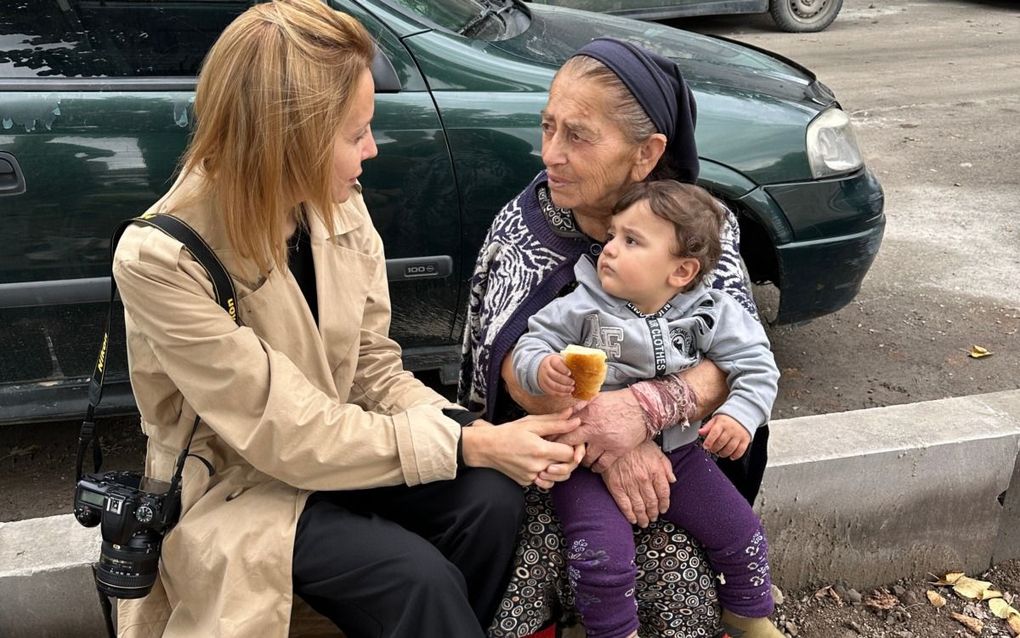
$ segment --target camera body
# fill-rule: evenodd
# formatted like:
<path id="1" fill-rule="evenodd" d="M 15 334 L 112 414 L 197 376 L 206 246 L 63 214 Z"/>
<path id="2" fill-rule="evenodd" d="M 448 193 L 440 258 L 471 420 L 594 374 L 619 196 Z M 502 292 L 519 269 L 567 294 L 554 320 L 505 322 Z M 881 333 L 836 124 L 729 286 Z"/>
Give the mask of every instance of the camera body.
<path id="1" fill-rule="evenodd" d="M 148 594 L 155 580 L 161 544 L 165 534 L 176 523 L 180 513 L 180 488 L 172 489 L 169 483 L 150 479 L 136 472 L 120 471 L 85 474 L 77 483 L 74 504 L 74 516 L 85 527 L 100 525 L 103 542 L 96 574 L 97 586 L 106 595 L 117 598 L 140 598 Z"/>
<path id="2" fill-rule="evenodd" d="M 164 534 L 175 523 L 179 514 L 180 490 L 175 494 L 169 494 L 170 485 L 165 482 L 147 478 L 136 472 L 122 471 L 109 471 L 101 473 L 85 475 L 77 484 L 74 512 L 76 518 L 84 527 L 93 527 L 101 523 L 102 538 L 106 541 L 119 545 L 126 545 L 135 534 L 144 533 Z"/>

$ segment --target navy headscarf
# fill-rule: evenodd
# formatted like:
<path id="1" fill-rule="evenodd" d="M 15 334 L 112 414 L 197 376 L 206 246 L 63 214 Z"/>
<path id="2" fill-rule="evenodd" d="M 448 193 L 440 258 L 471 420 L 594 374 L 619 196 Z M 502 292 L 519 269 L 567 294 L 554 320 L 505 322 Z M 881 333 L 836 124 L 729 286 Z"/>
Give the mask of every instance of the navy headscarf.
<path id="1" fill-rule="evenodd" d="M 682 182 L 695 183 L 699 172 L 698 154 L 695 140 L 696 106 L 694 98 L 677 65 L 670 60 L 631 43 L 610 38 L 597 38 L 581 48 L 574 56 L 587 56 L 599 61 L 616 74 L 627 87 L 648 116 L 658 131 L 666 136 L 667 142 L 665 153 L 671 156 L 673 166 L 678 172 L 677 179 Z"/>

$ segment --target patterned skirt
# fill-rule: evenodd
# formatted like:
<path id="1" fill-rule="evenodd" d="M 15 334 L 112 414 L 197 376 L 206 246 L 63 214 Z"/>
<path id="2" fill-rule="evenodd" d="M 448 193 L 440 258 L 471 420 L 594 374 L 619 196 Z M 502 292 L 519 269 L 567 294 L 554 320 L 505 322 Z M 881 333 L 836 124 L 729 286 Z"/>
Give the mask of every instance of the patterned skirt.
<path id="1" fill-rule="evenodd" d="M 638 608 L 641 638 L 709 638 L 718 631 L 719 614 L 714 578 L 701 547 L 682 530 L 667 522 L 661 521 L 635 533 Z M 568 624 L 576 621 L 573 594 L 567 582 L 561 527 L 553 512 L 549 495 L 533 487 L 526 491 L 526 514 L 520 533 L 510 583 L 489 633 L 490 638 L 522 638 L 537 631 L 553 620 Z"/>

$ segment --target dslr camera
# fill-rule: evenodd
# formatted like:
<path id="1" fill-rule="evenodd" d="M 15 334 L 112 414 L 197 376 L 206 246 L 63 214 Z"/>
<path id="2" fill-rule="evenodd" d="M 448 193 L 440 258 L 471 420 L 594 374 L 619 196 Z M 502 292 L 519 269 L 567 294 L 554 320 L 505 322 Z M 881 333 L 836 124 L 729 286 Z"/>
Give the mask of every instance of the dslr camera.
<path id="1" fill-rule="evenodd" d="M 74 516 L 85 527 L 101 526 L 102 543 L 99 563 L 96 568 L 96 583 L 100 592 L 114 598 L 130 599 L 144 597 L 150 592 L 156 578 L 163 535 L 176 523 L 180 513 L 181 493 L 180 482 L 168 483 L 144 477 L 139 472 L 121 471 L 108 471 L 83 475 L 77 483 L 74 501 Z"/>

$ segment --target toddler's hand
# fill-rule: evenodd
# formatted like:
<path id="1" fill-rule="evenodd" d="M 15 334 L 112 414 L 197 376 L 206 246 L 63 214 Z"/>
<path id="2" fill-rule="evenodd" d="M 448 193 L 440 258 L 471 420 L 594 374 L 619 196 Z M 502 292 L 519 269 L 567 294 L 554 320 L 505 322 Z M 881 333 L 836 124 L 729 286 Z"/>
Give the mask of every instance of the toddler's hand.
<path id="1" fill-rule="evenodd" d="M 570 396 L 574 388 L 574 383 L 569 370 L 561 355 L 557 354 L 550 354 L 543 359 L 538 370 L 538 382 L 541 389 L 546 395 L 563 397 Z"/>
<path id="2" fill-rule="evenodd" d="M 737 421 L 726 414 L 720 414 L 713 417 L 701 426 L 698 432 L 704 439 L 703 447 L 711 453 L 723 458 L 735 460 L 741 457 L 746 451 L 751 440 L 751 434 Z"/>

